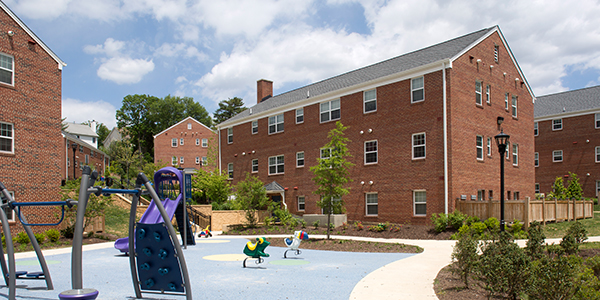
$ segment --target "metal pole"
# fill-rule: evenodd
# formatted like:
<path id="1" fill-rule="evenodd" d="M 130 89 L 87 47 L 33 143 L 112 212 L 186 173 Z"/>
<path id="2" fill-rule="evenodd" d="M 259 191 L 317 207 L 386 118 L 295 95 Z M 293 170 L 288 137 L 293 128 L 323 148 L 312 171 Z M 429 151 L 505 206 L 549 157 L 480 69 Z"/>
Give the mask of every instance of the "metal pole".
<path id="1" fill-rule="evenodd" d="M 76 153 L 76 149 L 75 147 L 71 148 L 73 149 L 73 162 L 72 160 L 73 168 L 73 179 L 76 179 L 76 173 L 75 175 L 76 170 L 75 165 Z"/>
<path id="2" fill-rule="evenodd" d="M 500 198 L 501 211 L 500 219 L 501 217 L 500 224 L 500 230 L 501 232 L 505 230 L 505 205 L 504 184 L 504 157 L 506 150 L 506 145 L 500 145 L 500 150 L 504 150 L 505 151 L 501 151 L 500 160 Z"/>

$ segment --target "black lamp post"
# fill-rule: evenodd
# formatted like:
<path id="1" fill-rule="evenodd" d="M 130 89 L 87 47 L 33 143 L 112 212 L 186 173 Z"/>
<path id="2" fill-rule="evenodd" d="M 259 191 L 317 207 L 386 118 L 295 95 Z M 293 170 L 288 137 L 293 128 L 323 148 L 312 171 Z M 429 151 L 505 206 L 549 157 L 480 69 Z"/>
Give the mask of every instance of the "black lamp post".
<path id="1" fill-rule="evenodd" d="M 73 163 L 72 161 L 73 167 L 73 179 L 76 179 L 76 175 L 75 171 L 76 171 L 75 165 L 76 153 L 76 149 L 78 148 L 78 144 L 73 142 L 71 145 L 73 152 Z"/>
<path id="2" fill-rule="evenodd" d="M 504 134 L 502 130 L 501 133 L 495 136 L 495 138 L 500 156 L 500 195 L 501 211 L 500 230 L 503 231 L 505 230 L 505 219 L 504 210 L 505 202 L 504 204 L 505 199 L 504 190 L 504 156 L 506 152 L 508 143 L 510 136 L 506 134 Z"/>

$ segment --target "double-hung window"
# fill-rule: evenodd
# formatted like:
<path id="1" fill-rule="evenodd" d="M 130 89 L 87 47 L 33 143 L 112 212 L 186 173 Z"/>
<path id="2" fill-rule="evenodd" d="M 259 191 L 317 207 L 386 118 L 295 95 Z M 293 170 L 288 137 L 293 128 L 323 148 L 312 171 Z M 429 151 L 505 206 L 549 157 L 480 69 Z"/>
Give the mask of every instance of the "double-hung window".
<path id="1" fill-rule="evenodd" d="M 482 84 L 480 81 L 476 81 L 475 90 L 475 96 L 476 104 L 478 105 L 482 105 Z"/>
<path id="2" fill-rule="evenodd" d="M 252 128 L 251 130 L 252 134 L 257 134 L 258 132 L 258 121 L 256 120 L 254 121 L 252 121 Z"/>
<path id="3" fill-rule="evenodd" d="M 233 128 L 231 127 L 229 128 L 227 128 L 227 140 L 228 144 L 234 143 L 233 142 Z"/>
<path id="4" fill-rule="evenodd" d="M 538 127 L 538 122 L 534 122 L 534 136 L 538 136 L 539 132 Z"/>
<path id="5" fill-rule="evenodd" d="M 253 159 L 252 162 L 252 173 L 257 173 L 258 171 L 258 159 Z"/>
<path id="6" fill-rule="evenodd" d="M 233 175 L 234 170 L 233 163 L 228 163 L 228 179 L 233 179 L 234 173 Z"/>
<path id="7" fill-rule="evenodd" d="M 412 135 L 412 158 L 415 159 L 421 159 L 426 157 L 426 137 L 425 133 L 418 133 Z"/>
<path id="8" fill-rule="evenodd" d="M 417 102 L 424 101 L 424 77 L 420 77 L 416 78 L 411 79 L 411 102 L 413 103 Z"/>
<path id="9" fill-rule="evenodd" d="M 14 77 L 14 70 L 13 57 L 5 54 L 0 53 L 0 82 L 10 85 L 13 85 Z"/>
<path id="10" fill-rule="evenodd" d="M 184 145 L 184 138 L 180 138 L 180 145 Z"/>
<path id="11" fill-rule="evenodd" d="M 284 155 L 281 155 L 277 156 L 273 156 L 268 158 L 269 175 L 284 174 Z"/>
<path id="12" fill-rule="evenodd" d="M 202 162 L 202 166 L 206 166 L 208 165 L 208 161 L 206 156 L 204 156 L 201 158 Z"/>
<path id="13" fill-rule="evenodd" d="M 364 95 L 364 113 L 373 112 L 377 110 L 377 108 L 376 89 L 372 89 L 374 90 L 365 91 L 363 97 Z"/>
<path id="14" fill-rule="evenodd" d="M 596 155 L 595 155 L 596 157 L 595 162 L 598 162 L 596 163 L 600 162 L 600 146 L 596 146 L 598 147 L 595 147 L 595 151 Z"/>
<path id="15" fill-rule="evenodd" d="M 534 188 L 534 192 L 537 194 L 541 193 L 540 192 L 540 185 L 539 183 L 535 183 Z"/>
<path id="16" fill-rule="evenodd" d="M 330 121 L 340 119 L 341 115 L 340 103 L 340 99 L 330 101 L 326 102 L 320 104 L 320 119 L 321 123 Z"/>
<path id="17" fill-rule="evenodd" d="M 489 137 L 487 139 L 487 155 L 490 156 L 492 155 L 492 139 L 493 138 Z"/>
<path id="18" fill-rule="evenodd" d="M 200 157 L 196 157 L 195 160 L 195 164 L 200 164 Z"/>
<path id="19" fill-rule="evenodd" d="M 196 144 L 196 146 L 200 145 L 200 139 L 198 138 L 196 138 L 195 146 Z"/>
<path id="20" fill-rule="evenodd" d="M 305 209 L 305 196 L 298 196 L 298 202 L 297 200 L 298 204 L 298 211 L 304 211 Z"/>
<path id="21" fill-rule="evenodd" d="M 378 149 L 377 140 L 373 140 L 375 141 L 369 141 L 365 142 L 364 149 L 364 160 L 365 164 L 376 164 L 378 161 Z"/>
<path id="22" fill-rule="evenodd" d="M 269 125 L 269 134 L 279 133 L 284 131 L 284 117 L 283 113 L 278 115 L 269 117 L 269 121 L 268 119 Z"/>
<path id="23" fill-rule="evenodd" d="M 562 130 L 563 126 L 562 125 L 562 119 L 555 119 L 553 120 L 552 121 L 552 130 L 554 131 L 558 130 Z"/>
<path id="24" fill-rule="evenodd" d="M 369 216 L 377 216 L 378 214 L 378 194 L 376 193 L 367 193 L 365 194 L 366 206 L 366 215 Z"/>
<path id="25" fill-rule="evenodd" d="M 553 153 L 553 162 L 562 162 L 563 158 L 563 151 L 561 150 L 554 150 Z"/>
<path id="26" fill-rule="evenodd" d="M 600 129 L 600 113 L 596 113 L 595 116 L 595 127 L 596 129 Z"/>
<path id="27" fill-rule="evenodd" d="M 537 167 L 539 166 L 539 154 L 540 153 L 536 152 L 534 154 L 534 166 Z"/>
<path id="28" fill-rule="evenodd" d="M 518 144 L 514 143 L 512 145 L 512 152 L 513 164 L 514 166 L 518 166 Z"/>
<path id="29" fill-rule="evenodd" d="M 508 111 L 509 107 L 509 93 L 505 93 L 505 110 Z"/>
<path id="30" fill-rule="evenodd" d="M 478 135 L 476 137 L 476 154 L 477 160 L 483 160 L 483 137 Z"/>
<path id="31" fill-rule="evenodd" d="M 299 108 L 297 109 L 296 110 L 296 124 L 299 124 L 304 122 L 304 112 L 303 108 Z"/>
<path id="32" fill-rule="evenodd" d="M 413 204 L 414 216 L 426 216 L 426 191 L 424 190 L 416 190 L 414 191 L 413 192 Z"/>
<path id="33" fill-rule="evenodd" d="M 172 156 L 172 165 L 177 165 L 177 157 L 176 156 Z"/>
<path id="34" fill-rule="evenodd" d="M 208 140 L 207 138 L 203 138 L 202 141 L 202 147 L 204 148 L 208 147 Z"/>
<path id="35" fill-rule="evenodd" d="M 303 167 L 304 167 L 305 160 L 304 157 L 304 152 L 297 152 L 296 155 L 296 165 L 298 168 Z"/>
<path id="36" fill-rule="evenodd" d="M 486 87 L 486 102 L 487 104 L 491 104 L 491 87 L 492 86 L 488 85 Z"/>
<path id="37" fill-rule="evenodd" d="M 13 124 L 0 122 L 0 153 L 14 153 L 14 129 Z"/>
<path id="38" fill-rule="evenodd" d="M 190 130 L 192 129 L 192 124 L 190 123 L 187 124 L 187 129 Z"/>
<path id="39" fill-rule="evenodd" d="M 517 118 L 517 100 L 518 100 L 517 96 L 513 95 L 512 98 L 512 117 Z"/>
<path id="40" fill-rule="evenodd" d="M 12 208 L 9 208 L 11 207 L 7 205 L 3 208 L 8 220 L 7 221 L 11 222 L 15 221 L 15 217 L 14 212 Z M 3 193 L 0 193 L 1 204 L 7 204 L 9 200 L 7 199 Z M 12 191 L 8 191 L 9 194 L 12 199 L 13 201 L 14 199 L 14 192 Z"/>
<path id="41" fill-rule="evenodd" d="M 178 145 L 178 139 L 176 138 L 172 138 L 172 147 L 177 147 Z"/>

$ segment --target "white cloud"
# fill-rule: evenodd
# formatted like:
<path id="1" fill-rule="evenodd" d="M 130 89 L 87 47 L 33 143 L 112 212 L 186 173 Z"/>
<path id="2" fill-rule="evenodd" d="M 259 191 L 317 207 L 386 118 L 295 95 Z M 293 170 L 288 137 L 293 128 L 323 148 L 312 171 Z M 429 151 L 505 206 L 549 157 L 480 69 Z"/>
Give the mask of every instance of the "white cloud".
<path id="1" fill-rule="evenodd" d="M 188 44 L 182 43 L 175 44 L 169 43 L 163 43 L 159 48 L 155 50 L 155 55 L 169 57 L 175 57 L 182 56 L 186 58 L 194 58 L 199 62 L 208 60 L 209 56 L 200 51 L 196 47 L 187 45 Z"/>
<path id="2" fill-rule="evenodd" d="M 103 100 L 91 101 L 84 101 L 68 98 L 62 100 L 62 117 L 66 118 L 65 122 L 73 122 L 80 123 L 91 120 L 95 120 L 101 123 L 104 123 L 107 128 L 111 129 L 116 126 L 116 108 L 111 104 Z"/>
<path id="3" fill-rule="evenodd" d="M 97 75 L 102 79 L 112 81 L 118 84 L 132 84 L 140 82 L 142 80 L 143 76 L 154 70 L 154 64 L 152 60 L 134 59 L 119 57 L 111 58 L 103 62 L 97 71 Z"/>

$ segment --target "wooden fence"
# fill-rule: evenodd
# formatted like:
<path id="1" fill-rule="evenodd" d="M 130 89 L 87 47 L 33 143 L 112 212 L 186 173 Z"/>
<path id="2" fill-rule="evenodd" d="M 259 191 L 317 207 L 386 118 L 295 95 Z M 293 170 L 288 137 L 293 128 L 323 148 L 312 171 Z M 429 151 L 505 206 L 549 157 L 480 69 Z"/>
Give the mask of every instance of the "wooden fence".
<path id="1" fill-rule="evenodd" d="M 542 223 L 568 221 L 593 217 L 593 200 L 582 201 L 549 199 L 535 200 L 534 201 L 528 197 L 524 200 L 510 200 L 505 201 L 505 222 L 509 223 L 518 220 L 524 223 L 526 228 L 532 221 L 537 221 Z M 476 216 L 483 220 L 492 217 L 500 219 L 500 200 L 475 201 L 461 200 L 457 199 L 456 209 L 462 213 L 472 216 Z"/>

